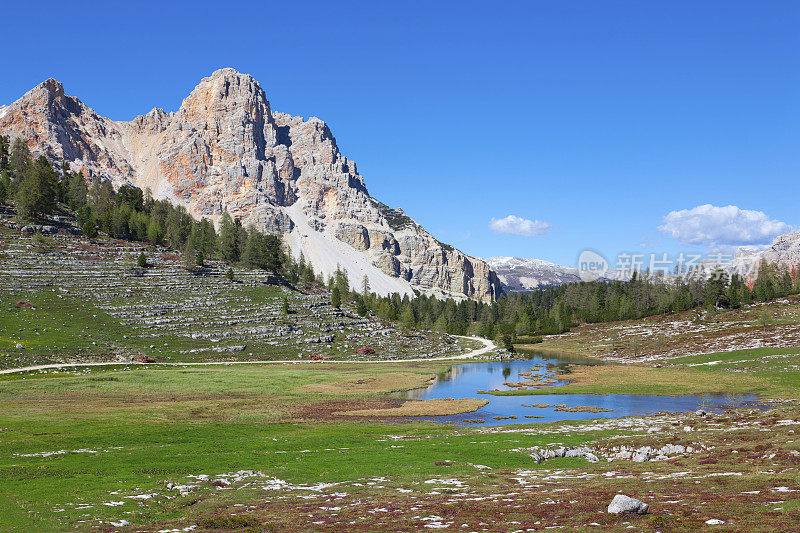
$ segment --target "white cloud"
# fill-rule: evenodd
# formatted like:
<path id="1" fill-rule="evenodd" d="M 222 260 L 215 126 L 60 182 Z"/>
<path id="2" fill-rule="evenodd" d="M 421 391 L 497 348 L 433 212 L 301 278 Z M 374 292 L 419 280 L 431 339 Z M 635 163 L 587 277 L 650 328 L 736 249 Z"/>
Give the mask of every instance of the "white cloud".
<path id="1" fill-rule="evenodd" d="M 552 228 L 552 224 L 548 222 L 536 220 L 529 220 L 513 215 L 509 215 L 501 219 L 492 218 L 489 224 L 490 229 L 496 233 L 502 233 L 525 236 L 536 236 L 548 233 Z"/>
<path id="2" fill-rule="evenodd" d="M 769 244 L 777 235 L 791 231 L 792 227 L 783 222 L 770 218 L 762 211 L 745 210 L 733 205 L 722 207 L 705 204 L 688 210 L 672 211 L 663 218 L 663 225 L 657 227 L 662 233 L 688 245 L 698 245 L 710 247 L 723 246 L 760 245 Z"/>

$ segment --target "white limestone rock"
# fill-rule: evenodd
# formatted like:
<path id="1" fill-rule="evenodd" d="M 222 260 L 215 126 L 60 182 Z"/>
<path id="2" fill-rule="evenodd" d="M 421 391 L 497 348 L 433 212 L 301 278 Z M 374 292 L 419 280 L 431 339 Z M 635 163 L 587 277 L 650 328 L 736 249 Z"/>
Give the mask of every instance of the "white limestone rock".
<path id="1" fill-rule="evenodd" d="M 617 494 L 612 500 L 608 507 L 607 512 L 611 514 L 631 513 L 642 514 L 646 514 L 648 510 L 648 505 L 637 499 L 620 494 Z"/>

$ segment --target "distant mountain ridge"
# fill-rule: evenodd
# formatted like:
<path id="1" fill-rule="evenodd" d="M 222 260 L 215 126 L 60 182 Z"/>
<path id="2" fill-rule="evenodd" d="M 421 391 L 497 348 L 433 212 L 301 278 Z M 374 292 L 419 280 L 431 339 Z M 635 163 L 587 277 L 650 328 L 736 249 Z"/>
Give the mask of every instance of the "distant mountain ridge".
<path id="1" fill-rule="evenodd" d="M 497 274 L 500 280 L 507 289 L 513 292 L 525 292 L 548 286 L 555 286 L 567 283 L 581 282 L 577 268 L 564 266 L 538 259 L 499 256 L 486 259 L 486 261 Z"/>
<path id="2" fill-rule="evenodd" d="M 486 259 L 486 261 L 497 274 L 506 291 L 515 292 L 527 292 L 541 288 L 583 281 L 576 267 L 571 267 L 533 258 L 505 257 L 501 256 Z M 632 273 L 616 269 L 609 269 L 596 281 L 628 281 Z"/>
<path id="3" fill-rule="evenodd" d="M 356 287 L 366 275 L 372 290 L 380 294 L 417 292 L 490 301 L 500 293 L 500 280 L 486 263 L 438 241 L 403 212 L 391 208 L 371 197 L 354 161 L 342 155 L 328 126 L 316 117 L 305 119 L 273 111 L 260 84 L 250 76 L 226 67 L 203 79 L 173 114 L 157 108 L 130 121 L 116 121 L 101 116 L 75 97 L 66 95 L 60 82 L 50 78 L 10 105 L 0 107 L 0 133 L 25 139 L 34 154 L 43 154 L 54 162 L 68 161 L 73 171 L 82 170 L 86 176 L 111 180 L 116 187 L 128 183 L 151 190 L 154 196 L 185 205 L 194 216 L 216 219 L 225 211 L 263 230 L 283 234 L 298 257 L 301 252 L 317 271 L 329 276 L 340 265 Z"/>

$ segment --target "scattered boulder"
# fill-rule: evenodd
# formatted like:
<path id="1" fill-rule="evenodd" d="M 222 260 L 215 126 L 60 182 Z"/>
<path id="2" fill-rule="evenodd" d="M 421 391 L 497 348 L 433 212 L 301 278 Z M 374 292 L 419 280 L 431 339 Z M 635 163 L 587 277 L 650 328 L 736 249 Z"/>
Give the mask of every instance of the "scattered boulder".
<path id="1" fill-rule="evenodd" d="M 31 235 L 36 233 L 47 234 L 55 234 L 58 232 L 58 228 L 54 226 L 48 225 L 26 225 L 21 228 L 21 233 L 27 235 Z"/>
<path id="2" fill-rule="evenodd" d="M 588 449 L 582 448 L 571 448 L 559 447 L 555 449 L 546 449 L 542 450 L 537 448 L 530 451 L 529 455 L 536 463 L 540 463 L 547 459 L 558 458 L 584 458 L 591 463 L 596 463 L 600 461 L 599 456 Z M 516 417 L 493 417 L 497 419 L 517 418 Z"/>
<path id="3" fill-rule="evenodd" d="M 634 513 L 642 515 L 647 513 L 648 509 L 648 505 L 637 499 L 627 496 L 618 493 L 609 504 L 607 512 L 611 514 Z"/>
<path id="4" fill-rule="evenodd" d="M 725 524 L 725 521 L 718 519 L 710 519 L 705 521 L 705 523 L 709 525 L 721 525 Z"/>

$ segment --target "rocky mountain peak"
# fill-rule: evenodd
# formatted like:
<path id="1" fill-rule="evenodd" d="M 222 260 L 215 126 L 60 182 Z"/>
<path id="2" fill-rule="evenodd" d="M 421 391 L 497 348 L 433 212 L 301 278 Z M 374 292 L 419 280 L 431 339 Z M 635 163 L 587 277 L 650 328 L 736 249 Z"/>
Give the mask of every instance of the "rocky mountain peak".
<path id="1" fill-rule="evenodd" d="M 44 92 L 48 93 L 53 98 L 62 97 L 65 95 L 64 90 L 62 83 L 57 80 L 53 78 L 49 78 L 41 83 L 35 87 L 29 92 Z"/>
<path id="2" fill-rule="evenodd" d="M 258 82 L 250 75 L 240 73 L 231 67 L 215 71 L 211 76 L 203 78 L 187 98 L 183 101 L 179 112 L 187 116 L 220 115 L 235 113 L 241 119 L 260 120 L 267 119 L 271 122 L 271 115 L 268 101 L 265 93 Z"/>
<path id="3" fill-rule="evenodd" d="M 355 285 L 366 275 L 373 290 L 384 295 L 393 292 L 412 294 L 413 290 L 449 296 L 491 300 L 500 292 L 500 282 L 487 264 L 436 240 L 400 210 L 393 210 L 370 196 L 355 163 L 342 154 L 327 123 L 315 117 L 306 119 L 272 111 L 264 91 L 253 77 L 225 67 L 202 79 L 174 114 L 157 108 L 130 121 L 114 121 L 98 115 L 74 97 L 65 96 L 60 82 L 48 80 L 8 107 L 0 107 L 0 133 L 26 139 L 34 152 L 42 153 L 54 160 L 68 159 L 74 171 L 111 180 L 115 185 L 130 183 L 186 206 L 194 216 L 215 219 L 225 212 L 263 230 L 285 235 L 295 254 L 302 255 L 326 276 L 343 267 Z"/>

